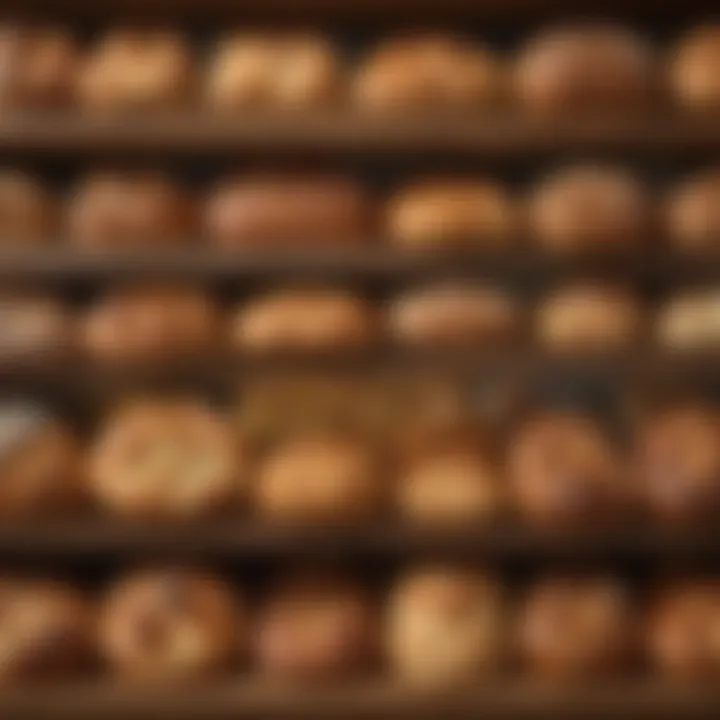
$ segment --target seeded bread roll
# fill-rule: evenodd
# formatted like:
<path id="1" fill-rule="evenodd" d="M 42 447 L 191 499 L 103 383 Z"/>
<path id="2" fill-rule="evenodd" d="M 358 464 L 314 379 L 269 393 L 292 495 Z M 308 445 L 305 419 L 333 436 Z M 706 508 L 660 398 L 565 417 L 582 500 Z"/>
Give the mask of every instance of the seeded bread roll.
<path id="1" fill-rule="evenodd" d="M 683 109 L 693 112 L 712 112 L 720 110 L 720 80 L 717 69 L 720 64 L 720 24 L 704 24 L 694 28 L 681 38 L 673 50 L 670 60 L 668 75 L 669 85 L 675 101 Z"/>
<path id="2" fill-rule="evenodd" d="M 0 336 L 2 340 L 0 347 L 0 359 L 13 362 L 26 360 L 35 361 L 39 359 L 56 358 L 66 355 L 73 348 L 75 341 L 75 330 L 70 313 L 59 299 L 49 296 L 31 292 L 0 291 Z"/>
<path id="3" fill-rule="evenodd" d="M 84 109 L 99 112 L 158 110 L 179 106 L 187 103 L 193 95 L 195 80 L 194 58 L 188 42 L 180 33 L 165 29 L 145 29 L 136 27 L 113 29 L 98 41 L 86 60 L 79 79 L 79 100 Z"/>
<path id="4" fill-rule="evenodd" d="M 541 247 L 553 252 L 574 253 L 627 250 L 640 244 L 648 230 L 648 202 L 645 191 L 637 179 L 627 172 L 609 167 L 585 165 L 567 167 L 549 174 L 531 193 L 528 205 L 529 230 Z"/>
<path id="5" fill-rule="evenodd" d="M 128 575 L 111 588 L 101 608 L 99 633 L 101 653 L 111 672 L 120 679 L 138 682 L 183 682 L 199 680 L 223 672 L 247 647 L 247 633 L 245 612 L 229 587 L 221 580 L 205 572 L 179 569 L 150 569 Z"/>
<path id="6" fill-rule="evenodd" d="M 461 283 L 454 284 L 444 283 L 409 290 L 394 299 L 389 308 L 388 324 L 392 335 L 399 344 L 431 346 L 488 344 L 506 343 L 518 336 L 519 326 L 518 307 L 514 300 L 504 292 L 493 288 Z"/>
<path id="7" fill-rule="evenodd" d="M 403 189 L 390 199 L 387 209 L 387 231 L 393 243 L 405 249 L 416 250 L 487 247 L 501 247 L 511 242 L 516 229 L 515 210 L 511 199 L 503 187 L 491 181 L 459 180 L 429 180 L 418 182 Z"/>
<path id="8" fill-rule="evenodd" d="M 682 181 L 672 192 L 666 204 L 666 213 L 667 231 L 671 245 L 683 251 L 702 253 L 708 251 L 716 252 L 720 245 L 720 169 L 712 169 Z"/>
<path id="9" fill-rule="evenodd" d="M 402 681 L 427 686 L 466 684 L 472 685 L 497 668 L 502 661 L 504 635 L 501 591 L 497 583 L 491 578 L 482 574 L 452 567 L 423 567 L 412 570 L 400 578 L 389 599 L 387 612 L 386 649 L 392 672 Z"/>
<path id="10" fill-rule="evenodd" d="M 141 363 L 197 355 L 210 350 L 219 338 L 219 319 L 217 310 L 211 299 L 198 290 L 177 286 L 133 286 L 109 293 L 90 308 L 83 322 L 82 339 L 84 350 L 91 359 L 107 363 Z"/>
<path id="11" fill-rule="evenodd" d="M 53 581 L 6 578 L 0 579 L 0 683 L 12 684 L 25 680 L 43 680 L 74 675 L 87 670 L 94 653 L 95 629 L 95 618 L 93 610 L 84 597 L 74 589 L 62 583 Z"/>
<path id="12" fill-rule="evenodd" d="M 342 90 L 342 72 L 335 48 L 326 38 L 317 35 L 296 33 L 278 34 L 252 34 L 235 32 L 221 39 L 212 59 L 207 84 L 207 101 L 214 110 L 231 111 L 252 108 L 268 108 L 285 110 L 306 109 L 324 105 L 338 99 Z"/>
<path id="13" fill-rule="evenodd" d="M 371 214 L 365 194 L 361 187 L 345 179 L 326 177 L 287 177 L 252 176 L 228 181 L 218 187 L 207 203 L 205 221 L 206 231 L 212 243 L 227 249 L 240 248 L 327 246 L 341 246 L 363 242 L 371 229 Z"/>
<path id="14" fill-rule="evenodd" d="M 720 345 L 720 292 L 713 289 L 694 289 L 682 292 L 669 299 L 659 312 L 656 327 L 656 338 L 659 345 L 668 350 L 683 352 L 698 352 L 718 349 Z"/>
<path id="15" fill-rule="evenodd" d="M 359 441 L 330 434 L 307 434 L 282 442 L 261 461 L 255 492 L 256 509 L 262 515 L 274 521 L 286 522 L 343 523 L 369 519 L 378 508 L 381 495 L 380 467 L 369 448 Z"/>
<path id="16" fill-rule="evenodd" d="M 658 519 L 668 522 L 688 522 L 720 518 L 720 416 L 716 410 L 703 405 L 685 404 L 667 409 L 649 418 L 641 425 L 636 442 L 636 474 L 645 507 Z"/>
<path id="17" fill-rule="evenodd" d="M 561 525 L 583 525 L 589 522 L 602 522 L 616 517 L 623 509 L 627 501 L 622 463 L 618 451 L 596 422 L 585 416 L 566 413 L 547 413 L 531 420 L 520 428 L 508 448 L 508 467 L 510 486 L 516 510 L 523 520 L 533 524 L 550 527 Z"/>
<path id="18" fill-rule="evenodd" d="M 572 285 L 562 288 L 543 301 L 538 310 L 536 318 L 536 336 L 541 345 L 553 351 L 566 352 L 600 352 L 615 351 L 630 347 L 639 339 L 642 331 L 643 312 L 637 298 L 627 289 L 609 285 L 585 283 Z"/>
<path id="19" fill-rule="evenodd" d="M 256 628 L 255 657 L 259 670 L 269 678 L 294 682 L 314 682 L 335 680 L 366 670 L 377 654 L 379 629 L 375 608 L 366 590 L 349 577 L 312 571 L 306 571 L 282 579 L 272 590 L 260 611 Z"/>
<path id="20" fill-rule="evenodd" d="M 715 680 L 720 677 L 720 644 L 718 640 L 720 633 L 720 584 L 714 579 L 678 582 L 665 588 L 650 607 L 646 648 L 649 661 L 653 670 L 661 676 L 672 681 L 682 680 L 686 681 Z"/>
<path id="21" fill-rule="evenodd" d="M 97 248 L 114 250 L 146 248 L 169 245 L 191 238 L 195 231 L 195 218 L 191 202 L 184 192 L 169 179 L 154 173 L 133 173 L 108 172 L 90 175 L 79 187 L 71 201 L 68 220 L 70 241 L 85 248 Z"/>
<path id="22" fill-rule="evenodd" d="M 504 78 L 501 64 L 488 48 L 472 44 L 462 39 L 444 35 L 419 35 L 390 39 L 380 44 L 361 65 L 353 81 L 352 94 L 355 106 L 364 111 L 385 111 L 425 109 L 436 111 L 463 109 L 494 104 L 501 96 Z"/>
<path id="23" fill-rule="evenodd" d="M 244 493 L 246 478 L 241 447 L 224 418 L 202 402 L 179 398 L 133 402 L 111 415 L 101 429 L 90 454 L 91 488 L 97 501 L 110 512 L 132 518 L 189 518 L 206 515 L 241 499 Z"/>
<path id="24" fill-rule="evenodd" d="M 537 677 L 549 679 L 571 681 L 581 678 L 596 678 L 616 673 L 623 668 L 631 649 L 628 599 L 624 590 L 616 581 L 604 578 L 581 579 L 552 578 L 541 582 L 530 590 L 520 611 L 518 622 L 518 641 L 523 668 Z"/>
<path id="25" fill-rule="evenodd" d="M 41 516 L 58 514 L 78 506 L 85 497 L 86 489 L 84 461 L 77 441 L 72 432 L 49 411 L 41 405 L 27 401 L 7 401 L 0 404 L 0 474 L 2 478 L 0 485 L 0 516 L 15 518 L 22 516 Z"/>
<path id="26" fill-rule="evenodd" d="M 45 243 L 53 238 L 56 233 L 57 208 L 53 199 L 45 188 L 34 178 L 21 172 L 0 169 L 0 247 L 20 247 Z"/>
<path id="27" fill-rule="evenodd" d="M 645 41 L 629 29 L 610 24 L 596 23 L 592 25 L 560 26 L 545 28 L 529 41 L 521 51 L 515 67 L 514 88 L 518 101 L 527 112 L 547 116 L 566 114 L 589 113 L 620 114 L 646 106 L 655 94 L 652 52 Z"/>
<path id="28" fill-rule="evenodd" d="M 370 345 L 377 339 L 379 330 L 374 311 L 365 301 L 352 293 L 340 290 L 316 288 L 305 288 L 280 291 L 255 298 L 241 304 L 231 320 L 230 332 L 232 345 L 239 350 L 256 353 L 286 351 L 314 352 L 348 348 L 359 348 Z"/>
<path id="29" fill-rule="evenodd" d="M 65 106 L 72 101 L 79 67 L 79 52 L 74 39 L 70 33 L 60 27 L 42 26 L 0 25 L 0 109 L 47 109 Z"/>

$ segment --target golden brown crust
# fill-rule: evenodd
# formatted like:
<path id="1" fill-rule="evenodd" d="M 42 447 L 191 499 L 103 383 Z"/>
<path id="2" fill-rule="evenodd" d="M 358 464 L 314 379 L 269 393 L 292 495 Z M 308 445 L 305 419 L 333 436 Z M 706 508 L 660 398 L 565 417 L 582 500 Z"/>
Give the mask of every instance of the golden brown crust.
<path id="1" fill-rule="evenodd" d="M 227 111 L 261 107 L 286 110 L 311 108 L 338 100 L 341 90 L 342 72 L 336 50 L 328 39 L 318 35 L 294 33 L 278 34 L 261 34 L 234 33 L 221 39 L 212 58 L 206 89 L 207 103 L 216 110 Z"/>
<path id="2" fill-rule="evenodd" d="M 425 567 L 412 570 L 399 579 L 388 601 L 386 649 L 392 672 L 402 680 L 422 685 L 450 685 L 475 682 L 499 665 L 504 654 L 502 644 L 504 634 L 501 590 L 493 579 L 482 574 L 450 567 Z"/>
<path id="3" fill-rule="evenodd" d="M 3 578 L 0 582 L 0 683 L 12 683 L 28 679 L 45 679 L 68 676 L 87 669 L 94 648 L 95 630 L 95 617 L 92 608 L 76 590 L 58 582 Z"/>
<path id="4" fill-rule="evenodd" d="M 405 249 L 421 250 L 455 248 L 502 247 L 512 241 L 516 228 L 515 208 L 506 190 L 500 185 L 488 180 L 437 179 L 418 182 L 402 189 L 391 198 L 386 209 L 386 222 L 387 232 L 393 243 Z"/>
<path id="5" fill-rule="evenodd" d="M 501 95 L 503 72 L 498 59 L 485 47 L 474 45 L 459 38 L 439 35 L 420 35 L 390 39 L 379 45 L 360 67 L 353 81 L 352 98 L 355 106 L 362 110 L 379 111 L 423 108 L 437 110 L 474 107 L 496 103 Z"/>
<path id="6" fill-rule="evenodd" d="M 156 173 L 135 173 L 107 172 L 94 174 L 87 178 L 76 191 L 71 201 L 68 216 L 68 230 L 71 242 L 86 248 L 99 248 L 115 250 L 162 246 L 192 238 L 195 231 L 195 214 L 190 200 L 181 189 L 168 178 Z"/>
<path id="7" fill-rule="evenodd" d="M 93 491 L 97 500 L 111 512 L 132 517 L 193 517 L 207 514 L 240 498 L 245 480 L 241 447 L 224 419 L 202 402 L 179 399 L 132 402 L 108 419 L 91 451 L 90 472 Z"/>
<path id="8" fill-rule="evenodd" d="M 115 28 L 100 39 L 86 59 L 79 80 L 79 101 L 85 109 L 99 112 L 159 109 L 185 104 L 192 96 L 195 83 L 194 59 L 188 42 L 181 34 L 172 30 L 141 29 L 137 28 Z"/>
<path id="9" fill-rule="evenodd" d="M 254 494 L 256 509 L 261 515 L 274 521 L 289 522 L 346 522 L 367 519 L 378 509 L 381 493 L 380 467 L 373 456 L 372 450 L 363 443 L 349 438 L 321 434 L 295 438 L 282 442 L 261 461 Z"/>
<path id="10" fill-rule="evenodd" d="M 76 42 L 70 33 L 59 27 L 43 26 L 2 25 L 0 29 L 0 108 L 52 108 L 68 105 L 73 98 L 80 57 Z"/>
<path id="11" fill-rule="evenodd" d="M 573 284 L 556 291 L 542 302 L 537 312 L 535 329 L 537 339 L 541 345 L 553 351 L 568 352 L 610 352 L 629 348 L 640 339 L 643 327 L 643 312 L 637 298 L 626 288 L 596 283 Z"/>
<path id="12" fill-rule="evenodd" d="M 366 347 L 376 341 L 379 330 L 374 311 L 363 299 L 349 292 L 331 289 L 313 288 L 303 288 L 280 291 L 255 298 L 241 305 L 231 319 L 230 330 L 231 343 L 236 349 L 253 353 L 290 351 L 307 352 Z"/>
<path id="13" fill-rule="evenodd" d="M 656 322 L 656 339 L 659 345 L 668 351 L 691 352 L 713 350 L 720 347 L 720 294 L 717 290 L 700 288 L 681 292 L 669 299 L 659 311 Z"/>
<path id="14" fill-rule="evenodd" d="M 518 621 L 518 641 L 521 659 L 525 669 L 540 677 L 555 679 L 602 676 L 620 671 L 631 650 L 628 600 L 623 588 L 612 579 L 598 578 L 586 580 L 554 578 L 542 582 L 530 590 L 521 609 Z"/>
<path id="15" fill-rule="evenodd" d="M 466 345 L 505 343 L 518 337 L 519 325 L 518 308 L 514 300 L 506 293 L 498 289 L 461 283 L 454 284 L 443 283 L 407 291 L 393 300 L 389 308 L 388 324 L 391 335 L 398 343 L 413 345 Z"/>
<path id="16" fill-rule="evenodd" d="M 716 516 L 720 509 L 720 415 L 711 408 L 700 405 L 685 405 L 668 409 L 651 418 L 641 427 L 636 440 L 636 474 L 645 507 L 654 515 L 662 520 L 691 522 L 698 519 Z"/>
<path id="17" fill-rule="evenodd" d="M 56 233 L 57 208 L 54 200 L 43 186 L 33 177 L 17 171 L 3 170 L 0 174 L 0 246 L 19 246 L 44 243 L 51 240 Z"/>
<path id="18" fill-rule="evenodd" d="M 720 80 L 717 69 L 720 64 L 720 24 L 707 24 L 691 29 L 677 44 L 670 59 L 668 74 L 669 85 L 676 103 L 687 110 L 695 112 L 714 111 L 720 109 Z"/>
<path id="19" fill-rule="evenodd" d="M 609 167 L 586 165 L 579 165 L 563 168 L 548 175 L 530 195 L 527 214 L 530 233 L 542 247 L 554 252 L 596 252 L 624 250 L 637 246 L 648 232 L 648 200 L 644 189 L 637 179 L 627 172 Z"/>
<path id="20" fill-rule="evenodd" d="M 715 680 L 720 672 L 720 587 L 716 580 L 701 580 L 693 582 L 681 582 L 667 587 L 650 607 L 647 626 L 647 655 L 653 670 L 672 680 Z"/>
<path id="21" fill-rule="evenodd" d="M 652 57 L 648 45 L 629 29 L 609 24 L 596 23 L 592 25 L 562 26 L 547 28 L 529 40 L 521 52 L 515 65 L 514 86 L 518 101 L 529 112 L 546 115 L 599 112 L 619 114 L 646 105 L 654 94 L 655 79 L 652 70 Z"/>
<path id="22" fill-rule="evenodd" d="M 109 363 L 129 363 L 172 359 L 208 352 L 217 342 L 219 334 L 219 318 L 214 302 L 200 291 L 178 286 L 133 286 L 107 295 L 90 308 L 83 322 L 81 339 L 84 350 L 92 359 Z"/>
<path id="23" fill-rule="evenodd" d="M 379 628 L 373 603 L 365 589 L 348 577 L 323 573 L 307 572 L 289 577 L 278 583 L 263 606 L 258 619 L 255 646 L 256 660 L 260 670 L 269 677 L 293 681 L 315 681 L 339 678 L 365 670 L 374 659 L 377 652 Z"/>
<path id="24" fill-rule="evenodd" d="M 672 245 L 681 250 L 691 252 L 716 251 L 720 244 L 720 170 L 712 169 L 686 179 L 673 189 L 666 203 L 665 214 L 668 236 Z"/>
<path id="25" fill-rule="evenodd" d="M 220 185 L 209 200 L 206 208 L 205 227 L 211 242 L 225 248 L 263 247 L 282 245 L 290 247 L 347 245 L 362 242 L 370 230 L 371 213 L 363 189 L 349 180 L 327 177 L 291 177 L 252 176 L 228 181 Z"/>
<path id="26" fill-rule="evenodd" d="M 627 501 L 623 487 L 623 468 L 619 453 L 597 423 L 586 416 L 562 413 L 547 413 L 526 423 L 517 432 L 508 449 L 508 474 L 516 510 L 525 521 L 551 527 L 564 523 L 583 524 L 589 521 L 602 522 L 618 515 Z"/>
<path id="27" fill-rule="evenodd" d="M 110 591 L 101 609 L 99 635 L 101 653 L 113 673 L 121 679 L 143 682 L 162 681 L 189 681 L 201 679 L 223 671 L 246 648 L 247 632 L 245 614 L 231 591 L 224 582 L 205 572 L 173 569 L 169 570 L 147 570 L 129 575 L 117 583 Z"/>

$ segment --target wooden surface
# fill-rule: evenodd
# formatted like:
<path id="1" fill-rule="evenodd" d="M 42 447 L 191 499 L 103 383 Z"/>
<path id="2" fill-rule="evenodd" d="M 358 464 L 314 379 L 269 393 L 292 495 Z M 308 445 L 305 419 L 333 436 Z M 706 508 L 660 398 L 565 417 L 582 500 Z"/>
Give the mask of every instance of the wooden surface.
<path id="1" fill-rule="evenodd" d="M 237 718 L 355 718 L 368 720 L 379 717 L 426 718 L 531 717 L 576 719 L 597 717 L 664 718 L 718 717 L 720 713 L 720 692 L 708 685 L 699 688 L 673 687 L 651 682 L 624 682 L 584 688 L 581 683 L 562 687 L 542 687 L 502 680 L 484 683 L 472 689 L 435 693 L 368 682 L 349 686 L 336 683 L 322 687 L 322 693 L 315 687 L 279 688 L 273 685 L 245 680 L 231 681 L 209 687 L 178 686 L 172 690 L 68 684 L 49 689 L 10 689 L 0 692 L 0 713 L 3 718 L 46 717 L 85 720 L 171 717 L 175 720 L 202 718 L 206 720 Z"/>
<path id="2" fill-rule="evenodd" d="M 94 117 L 71 113 L 53 115 L 9 113 L 0 116 L 0 152 L 63 154 L 109 153 L 122 156 L 127 153 L 171 154 L 175 157 L 235 153 L 246 154 L 312 152 L 322 155 L 336 153 L 396 155 L 426 153 L 499 158 L 566 151 L 625 151 L 679 155 L 720 150 L 720 123 L 717 118 L 682 117 L 666 113 L 626 118 L 581 118 L 558 121 L 538 121 L 511 114 L 465 116 L 414 114 L 404 119 L 398 116 L 366 117 L 345 111 L 294 117 L 286 115 L 243 115 L 235 118 L 204 115 L 199 112 L 145 117 Z"/>

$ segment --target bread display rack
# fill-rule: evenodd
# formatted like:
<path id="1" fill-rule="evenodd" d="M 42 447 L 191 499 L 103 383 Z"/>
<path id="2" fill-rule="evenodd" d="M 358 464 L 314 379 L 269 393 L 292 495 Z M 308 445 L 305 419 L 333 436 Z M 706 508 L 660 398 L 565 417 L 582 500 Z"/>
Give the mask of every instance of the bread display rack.
<path id="1" fill-rule="evenodd" d="M 625 116 L 531 119 L 510 109 L 472 114 L 416 113 L 406 117 L 365 117 L 343 108 L 297 115 L 249 111 L 234 117 L 218 117 L 194 108 L 125 117 L 0 110 L 0 161 L 61 167 L 130 160 L 191 168 L 220 160 L 224 163 L 286 159 L 364 167 L 368 164 L 485 168 L 520 167 L 558 157 L 606 157 L 671 166 L 720 158 L 720 118 L 686 115 L 669 108 Z M 717 527 L 619 523 L 575 530 L 529 528 L 512 519 L 477 527 L 430 530 L 383 518 L 358 526 L 276 527 L 252 517 L 225 515 L 189 523 L 141 523 L 93 515 L 40 521 L 0 521 L 0 558 L 11 565 L 71 568 L 81 577 L 102 573 L 99 567 L 155 556 L 257 566 L 288 560 L 382 563 L 437 556 L 523 569 L 548 561 L 573 567 L 618 562 L 634 571 L 644 566 L 716 567 L 720 560 L 720 532 Z M 38 686 L 0 685 L 0 720 L 19 718 L 224 720 L 418 718 L 707 718 L 720 717 L 720 687 L 712 681 L 690 684 L 664 682 L 641 674 L 616 680 L 543 685 L 524 678 L 490 677 L 469 688 L 432 690 L 408 687 L 379 678 L 287 686 L 245 677 L 170 687 L 114 684 L 108 680 L 78 679 Z M 0 281 L 84 295 L 126 280 L 179 279 L 228 288 L 304 277 L 386 287 L 445 276 L 508 280 L 518 288 L 588 276 L 663 288 L 720 282 L 720 253 L 686 254 L 670 248 L 560 258 L 536 248 L 502 247 L 426 256 L 401 252 L 378 237 L 364 245 L 342 248 L 225 251 L 198 246 L 95 253 L 58 243 L 0 251 Z M 291 354 L 258 358 L 220 349 L 200 357 L 133 367 L 106 366 L 71 355 L 14 362 L 0 358 L 0 386 L 5 394 L 43 393 L 84 411 L 124 388 L 175 378 L 226 389 L 255 374 L 301 368 L 350 370 L 422 368 L 488 384 L 533 385 L 548 375 L 644 392 L 655 387 L 715 387 L 720 376 L 717 352 L 674 355 L 648 343 L 618 353 L 554 354 L 524 343 L 507 349 L 412 349 L 382 346 L 310 358 Z M 81 26 L 136 20 L 188 26 L 223 23 L 334 27 L 368 30 L 434 25 L 513 28 L 564 17 L 614 16 L 664 32 L 678 22 L 701 21 L 718 8 L 703 0 L 661 3 L 645 0 L 578 4 L 569 0 L 202 0 L 4 0 L 0 14 L 41 21 L 47 18 Z"/>

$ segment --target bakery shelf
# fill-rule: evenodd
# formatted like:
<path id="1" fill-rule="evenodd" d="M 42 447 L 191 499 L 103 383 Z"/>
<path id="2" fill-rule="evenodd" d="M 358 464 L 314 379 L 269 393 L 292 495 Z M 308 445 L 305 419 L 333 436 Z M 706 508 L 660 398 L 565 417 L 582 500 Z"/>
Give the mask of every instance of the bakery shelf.
<path id="1" fill-rule="evenodd" d="M 154 522 L 146 524 L 91 516 L 45 520 L 42 524 L 4 521 L 0 527 L 0 556 L 66 556 L 90 558 L 130 554 L 145 557 L 149 554 L 170 554 L 249 558 L 276 556 L 335 558 L 352 556 L 393 557 L 433 554 L 454 557 L 499 560 L 554 559 L 558 560 L 657 559 L 703 559 L 720 557 L 720 533 L 713 527 L 664 528 L 635 520 L 613 526 L 587 527 L 573 530 L 533 529 L 509 520 L 485 527 L 457 528 L 442 530 L 408 526 L 391 519 L 359 526 L 277 526 L 242 517 L 222 517 L 188 523 Z"/>
<path id="2" fill-rule="evenodd" d="M 246 0 L 242 3 L 234 0 L 105 0 L 98 2 L 91 0 L 5 0 L 4 7 L 12 11 L 28 13 L 78 14 L 105 19 L 109 13 L 126 16 L 162 16 L 202 18 L 215 17 L 245 19 L 249 18 L 278 19 L 279 12 L 289 19 L 310 16 L 328 18 L 365 18 L 372 19 L 393 18 L 411 13 L 413 18 L 481 18 L 488 17 L 514 20 L 519 16 L 528 17 L 563 12 L 578 13 L 577 1 L 573 0 L 342 0 Z M 602 3 L 593 1 L 583 4 L 584 12 L 595 10 L 602 13 L 637 11 L 651 13 L 655 17 L 680 11 L 713 11 L 712 0 L 686 0 L 680 8 L 677 3 L 658 3 L 651 0 L 606 0 Z"/>
<path id="3" fill-rule="evenodd" d="M 328 279 L 335 283 L 347 279 L 370 280 L 410 280 L 436 277 L 505 278 L 512 281 L 535 280 L 577 275 L 596 275 L 638 280 L 666 281 L 676 285 L 688 281 L 717 281 L 720 277 L 720 254 L 692 255 L 659 248 L 652 252 L 634 252 L 568 257 L 560 257 L 527 247 L 527 241 L 507 250 L 416 254 L 393 249 L 385 239 L 370 239 L 362 246 L 307 248 L 299 238 L 285 248 L 270 250 L 219 251 L 200 244 L 155 250 L 118 252 L 79 250 L 59 241 L 25 249 L 6 248 L 0 251 L 0 281 L 36 281 L 100 283 L 112 280 L 151 279 L 182 279 L 200 281 L 268 280 L 290 278 Z"/>
<path id="4" fill-rule="evenodd" d="M 205 153 L 235 154 L 314 152 L 395 155 L 426 153 L 439 153 L 500 158 L 566 151 L 628 151 L 648 153 L 667 153 L 708 152 L 720 150 L 720 124 L 716 118 L 683 117 L 671 114 L 659 114 L 601 118 L 592 117 L 542 121 L 506 114 L 463 116 L 417 113 L 404 117 L 395 116 L 371 117 L 343 111 L 290 118 L 285 114 L 258 114 L 235 117 L 212 116 L 195 113 L 155 114 L 151 116 L 85 116 L 81 114 L 34 114 L 6 112 L 0 116 L 0 152 L 56 154 L 109 153 L 123 156 L 128 153 L 196 156 Z"/>
<path id="5" fill-rule="evenodd" d="M 67 683 L 53 688 L 9 689 L 0 693 L 0 714 L 4 717 L 21 718 L 66 716 L 82 720 L 172 717 L 176 720 L 201 717 L 207 720 L 233 718 L 375 718 L 379 717 L 466 718 L 488 717 L 507 718 L 530 717 L 604 718 L 625 717 L 642 718 L 717 717 L 720 712 L 720 694 L 716 687 L 675 687 L 648 681 L 634 683 L 623 681 L 616 685 L 608 683 L 598 686 L 573 685 L 550 687 L 502 680 L 471 689 L 448 692 L 432 692 L 369 682 L 315 686 L 282 687 L 257 681 L 228 681 L 221 685 L 197 688 L 180 686 L 170 690 Z"/>

